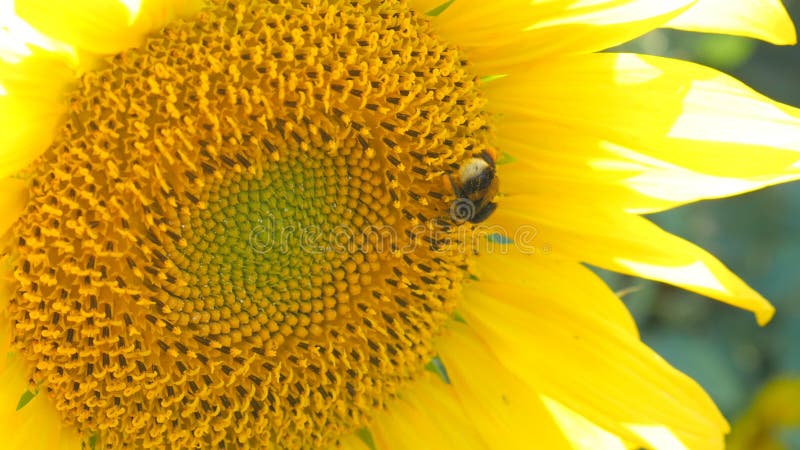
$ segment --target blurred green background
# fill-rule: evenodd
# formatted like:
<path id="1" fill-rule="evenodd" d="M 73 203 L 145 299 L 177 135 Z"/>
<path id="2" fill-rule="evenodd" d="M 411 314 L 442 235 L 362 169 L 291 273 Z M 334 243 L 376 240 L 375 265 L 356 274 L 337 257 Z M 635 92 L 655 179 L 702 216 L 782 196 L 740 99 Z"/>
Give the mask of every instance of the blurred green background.
<path id="1" fill-rule="evenodd" d="M 764 384 L 779 376 L 800 376 L 800 182 L 724 200 L 697 203 L 651 217 L 658 225 L 707 249 L 773 303 L 778 312 L 766 328 L 759 327 L 751 314 L 666 285 L 603 272 L 603 276 L 615 290 L 636 288 L 624 298 L 639 324 L 643 340 L 675 366 L 702 384 L 732 424 L 752 408 L 751 403 Z M 800 46 L 778 47 L 752 40 L 734 37 L 659 30 L 615 50 L 661 55 L 694 61 L 725 71 L 774 99 L 800 107 Z M 772 431 L 772 438 L 788 449 L 800 449 L 800 428 L 782 427 Z M 800 24 L 800 2 L 794 0 L 787 5 L 796 24 Z M 758 448 L 774 448 L 761 443 Z"/>

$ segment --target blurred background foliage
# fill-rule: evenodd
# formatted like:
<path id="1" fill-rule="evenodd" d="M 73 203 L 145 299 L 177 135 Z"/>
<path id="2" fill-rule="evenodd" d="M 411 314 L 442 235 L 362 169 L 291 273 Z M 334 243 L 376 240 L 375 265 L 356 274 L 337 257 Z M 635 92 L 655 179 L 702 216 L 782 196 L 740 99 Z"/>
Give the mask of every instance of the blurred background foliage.
<path id="1" fill-rule="evenodd" d="M 800 181 L 729 199 L 697 203 L 649 217 L 665 229 L 698 244 L 715 255 L 774 304 L 778 313 L 766 328 L 759 327 L 751 314 L 666 285 L 604 272 L 600 273 L 615 290 L 628 293 L 623 297 L 640 327 L 642 339 L 672 364 L 702 384 L 732 424 L 734 429 L 729 441 L 730 450 L 800 449 Z M 659 30 L 614 50 L 667 56 L 696 62 L 719 69 L 743 81 L 756 90 L 774 99 L 800 107 L 800 46 L 779 47 L 748 39 L 665 30 Z M 796 23 L 800 26 L 800 1 L 792 0 L 786 4 Z"/>

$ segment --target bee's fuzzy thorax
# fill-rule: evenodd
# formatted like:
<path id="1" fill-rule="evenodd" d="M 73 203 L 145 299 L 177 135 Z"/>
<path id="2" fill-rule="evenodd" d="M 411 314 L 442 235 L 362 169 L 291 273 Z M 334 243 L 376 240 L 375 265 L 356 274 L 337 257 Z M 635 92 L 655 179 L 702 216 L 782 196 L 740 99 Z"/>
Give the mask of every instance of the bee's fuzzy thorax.
<path id="1" fill-rule="evenodd" d="M 483 171 L 490 167 L 488 163 L 484 160 L 480 158 L 473 157 L 463 165 L 459 171 L 459 177 L 461 182 L 466 183 L 470 180 L 475 178 Z"/>

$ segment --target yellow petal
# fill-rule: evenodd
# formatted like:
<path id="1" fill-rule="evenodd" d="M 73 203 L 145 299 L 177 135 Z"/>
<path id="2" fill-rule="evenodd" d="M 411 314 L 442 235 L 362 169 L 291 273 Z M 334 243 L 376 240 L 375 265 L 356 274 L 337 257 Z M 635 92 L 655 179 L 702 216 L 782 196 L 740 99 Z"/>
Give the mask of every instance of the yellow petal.
<path id="1" fill-rule="evenodd" d="M 76 56 L 73 48 L 65 44 L 49 38 L 36 30 L 15 14 L 13 0 L 0 0 L 0 59 L 10 62 L 18 61 L 20 57 L 30 55 L 30 45 L 58 54 L 68 60 L 74 60 Z"/>
<path id="2" fill-rule="evenodd" d="M 17 219 L 24 209 L 27 203 L 27 182 L 17 179 L 8 178 L 4 179 L 0 179 L 0 211 L 2 211 L 2 215 L 0 215 L 0 236 L 3 236 L 10 227 Z"/>
<path id="3" fill-rule="evenodd" d="M 494 47 L 501 43 L 507 43 L 517 37 L 519 33 L 534 22 L 537 13 L 541 14 L 544 10 L 552 10 L 553 2 L 541 2 L 537 5 L 533 5 L 527 0 L 498 0 L 491 2 L 475 2 L 460 0 L 456 0 L 440 15 L 433 20 L 437 28 L 448 41 L 468 48 L 488 46 Z"/>
<path id="4" fill-rule="evenodd" d="M 754 312 L 759 323 L 765 324 L 771 317 L 775 309 L 762 297 L 705 250 L 681 238 L 666 232 L 646 219 L 636 215 L 607 210 L 598 205 L 568 205 L 559 198 L 545 196 L 528 195 L 506 197 L 492 218 L 493 222 L 509 230 L 532 225 L 537 229 L 537 240 L 550 249 L 549 257 L 580 261 L 623 273 L 668 283 Z"/>
<path id="5" fill-rule="evenodd" d="M 575 262 L 551 257 L 552 250 L 540 236 L 533 234 L 524 237 L 520 234 L 509 234 L 514 240 L 511 248 L 503 247 L 499 244 L 484 243 L 479 256 L 475 258 L 474 273 L 481 282 L 488 282 L 498 285 L 509 283 L 513 285 L 526 286 L 544 298 L 570 298 L 576 308 L 580 308 L 585 314 L 597 316 L 598 320 L 615 325 L 621 333 L 627 333 L 638 339 L 638 331 L 630 312 L 601 279 L 589 269 Z M 570 279 L 570 283 L 552 282 Z"/>
<path id="6" fill-rule="evenodd" d="M 544 401 L 547 406 L 568 438 L 575 449 L 580 450 L 593 450 L 597 449 L 608 450 L 628 450 L 629 447 L 618 437 L 601 428 L 576 412 L 568 408 L 554 399 L 545 397 Z"/>
<path id="7" fill-rule="evenodd" d="M 567 450 L 571 448 L 555 421 L 538 396 L 519 379 L 504 368 L 491 351 L 468 326 L 454 321 L 436 344 L 455 393 L 468 417 L 492 448 L 503 449 L 526 449 L 531 443 L 530 429 L 535 429 L 537 446 L 550 450 Z"/>
<path id="8" fill-rule="evenodd" d="M 32 54 L 15 63 L 0 60 L 0 86 L 5 93 L 0 93 L 0 179 L 14 174 L 26 166 L 50 145 L 56 128 L 60 123 L 66 106 L 62 95 L 74 77 L 72 70 L 64 60 L 53 57 L 52 53 L 34 47 Z"/>
<path id="9" fill-rule="evenodd" d="M 498 170 L 504 195 L 529 194 L 532 190 L 538 193 L 557 196 L 572 204 L 599 203 L 621 211 L 647 212 L 671 208 L 680 202 L 694 199 L 693 172 L 637 153 L 606 142 L 599 142 L 593 135 L 575 133 L 545 121 L 515 122 L 504 120 L 499 123 L 500 129 L 496 142 L 499 149 L 514 158 L 514 163 L 500 166 Z M 667 192 L 665 188 L 656 184 L 658 174 L 670 180 L 669 187 L 675 185 L 675 189 Z M 713 177 L 699 174 L 706 179 Z M 646 184 L 645 179 L 654 181 Z M 682 177 L 688 178 L 683 184 Z"/>
<path id="10" fill-rule="evenodd" d="M 492 82 L 485 87 L 490 99 L 490 108 L 503 117 L 498 122 L 500 147 L 532 165 L 566 180 L 615 184 L 629 190 L 630 196 L 609 197 L 608 202 L 621 201 L 622 209 L 653 212 L 696 200 L 732 195 L 800 177 L 800 111 L 773 101 L 756 93 L 743 84 L 715 70 L 682 61 L 647 56 L 605 53 L 550 60 L 547 64 L 531 65 L 527 71 Z M 674 176 L 677 187 L 665 186 L 663 182 Z"/>
<path id="11" fill-rule="evenodd" d="M 23 168 L 42 152 L 51 143 L 52 135 L 65 109 L 62 96 L 67 86 L 74 78 L 73 70 L 78 61 L 72 48 L 42 35 L 13 14 L 13 5 L 5 0 L 0 0 L 0 179 L 6 178 Z"/>
<path id="12" fill-rule="evenodd" d="M 537 193 L 547 193 L 571 200 L 576 204 L 601 202 L 607 207 L 640 214 L 658 212 L 703 199 L 721 198 L 758 189 L 775 184 L 796 180 L 800 176 L 793 166 L 781 175 L 780 168 L 768 168 L 764 171 L 775 170 L 771 175 L 759 174 L 757 169 L 751 176 L 721 176 L 698 172 L 676 164 L 661 160 L 609 142 L 603 142 L 588 134 L 569 134 L 555 127 L 545 132 L 546 124 L 536 123 L 528 126 L 518 126 L 519 131 L 510 132 L 510 127 L 505 127 L 496 144 L 515 159 L 515 163 L 502 166 L 500 172 L 504 194 L 524 194 L 531 191 L 532 185 Z M 536 130 L 536 137 L 524 140 L 517 136 L 526 136 L 522 130 Z M 531 140 L 542 144 L 533 149 L 529 147 Z M 551 147 L 559 147 L 565 151 L 550 151 Z M 533 186 L 530 180 L 537 180 Z"/>
<path id="13" fill-rule="evenodd" d="M 675 0 L 667 2 L 660 0 L 584 0 L 575 1 L 555 0 L 531 2 L 527 0 L 499 0 L 488 2 L 456 1 L 433 20 L 437 29 L 448 41 L 456 43 L 465 51 L 470 61 L 480 75 L 506 74 L 525 63 L 559 54 L 595 52 L 623 43 L 663 25 L 693 4 L 695 0 Z"/>
<path id="14" fill-rule="evenodd" d="M 529 384 L 539 394 L 554 399 L 628 442 L 642 444 L 647 442 L 630 427 L 668 427 L 689 449 L 719 449 L 723 448 L 723 434 L 729 430 L 727 424 L 711 400 L 693 380 L 672 368 L 654 352 L 629 333 L 621 332 L 616 324 L 607 322 L 592 314 L 585 314 L 577 298 L 570 297 L 543 297 L 534 289 L 509 283 L 497 284 L 479 281 L 464 291 L 463 315 L 470 328 L 476 331 L 509 370 Z M 573 284 L 574 280 L 553 278 L 550 282 L 562 286 Z"/>
<path id="15" fill-rule="evenodd" d="M 401 392 L 395 400 L 389 403 L 387 410 L 381 413 L 370 427 L 378 450 L 399 450 L 423 448 L 478 450 L 489 448 L 488 444 L 482 440 L 464 413 L 453 391 L 453 387 L 444 383 L 438 376 L 426 371 L 405 390 Z"/>
<path id="16" fill-rule="evenodd" d="M 43 33 L 53 38 L 89 52 L 97 54 L 112 54 L 139 45 L 147 34 L 162 27 L 174 19 L 198 11 L 202 4 L 201 0 L 146 0 L 125 2 L 113 0 L 104 1 L 90 0 L 27 0 L 17 2 L 16 7 L 17 14 Z"/>
<path id="17" fill-rule="evenodd" d="M 796 43 L 796 31 L 794 25 L 781 0 L 700 0 L 692 8 L 667 23 L 666 27 L 702 32 L 708 32 L 743 36 L 761 39 L 774 44 L 783 45 L 792 45 Z"/>

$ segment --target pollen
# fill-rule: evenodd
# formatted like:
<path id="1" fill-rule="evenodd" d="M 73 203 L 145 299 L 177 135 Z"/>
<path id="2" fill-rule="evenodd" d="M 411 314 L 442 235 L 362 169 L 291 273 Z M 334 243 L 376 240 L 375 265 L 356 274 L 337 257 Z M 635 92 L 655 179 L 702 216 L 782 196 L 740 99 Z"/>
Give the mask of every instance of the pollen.
<path id="1" fill-rule="evenodd" d="M 174 22 L 136 48 L 106 59 L 102 68 L 84 75 L 70 96 L 68 117 L 51 147 L 28 172 L 30 201 L 3 251 L 14 265 L 15 290 L 9 306 L 14 348 L 28 360 L 30 384 L 46 392 L 66 421 L 105 447 L 319 448 L 336 444 L 338 437 L 367 425 L 378 410 L 419 374 L 434 355 L 433 340 L 456 307 L 468 259 L 448 211 L 454 195 L 446 179 L 465 160 L 489 148 L 489 126 L 477 80 L 458 51 L 438 38 L 426 18 L 400 2 L 271 1 L 217 3 L 190 19 Z"/>

